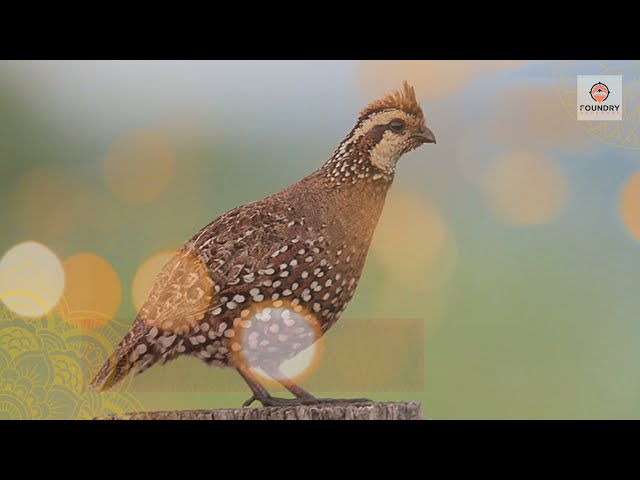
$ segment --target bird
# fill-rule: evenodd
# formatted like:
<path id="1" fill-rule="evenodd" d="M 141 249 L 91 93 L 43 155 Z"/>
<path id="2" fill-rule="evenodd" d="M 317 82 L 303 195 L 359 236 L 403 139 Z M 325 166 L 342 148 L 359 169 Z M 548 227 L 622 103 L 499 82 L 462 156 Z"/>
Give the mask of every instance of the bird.
<path id="1" fill-rule="evenodd" d="M 400 89 L 389 92 L 361 109 L 353 128 L 340 143 L 330 158 L 315 171 L 276 193 L 230 210 L 204 226 L 179 249 L 158 274 L 130 329 L 90 384 L 92 390 L 105 391 L 131 373 L 138 374 L 156 364 L 162 365 L 180 356 L 194 356 L 209 365 L 237 370 L 252 392 L 243 408 L 258 400 L 264 407 L 359 401 L 365 399 L 337 399 L 316 397 L 282 373 L 282 363 L 312 345 L 338 321 L 354 294 L 389 190 L 393 182 L 398 160 L 405 154 L 425 144 L 436 144 L 435 134 L 427 125 L 413 86 L 405 81 Z M 294 398 L 282 398 L 271 395 L 260 379 L 260 369 L 287 389 Z"/>

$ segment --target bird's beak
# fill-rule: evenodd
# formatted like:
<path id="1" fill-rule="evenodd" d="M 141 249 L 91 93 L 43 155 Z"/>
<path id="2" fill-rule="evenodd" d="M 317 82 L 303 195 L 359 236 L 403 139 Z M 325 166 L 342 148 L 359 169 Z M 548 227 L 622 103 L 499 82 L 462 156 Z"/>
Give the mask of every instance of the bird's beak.
<path id="1" fill-rule="evenodd" d="M 431 143 L 436 144 L 436 139 L 434 134 L 428 127 L 422 126 L 419 132 L 414 133 L 411 137 L 419 140 L 423 143 Z"/>

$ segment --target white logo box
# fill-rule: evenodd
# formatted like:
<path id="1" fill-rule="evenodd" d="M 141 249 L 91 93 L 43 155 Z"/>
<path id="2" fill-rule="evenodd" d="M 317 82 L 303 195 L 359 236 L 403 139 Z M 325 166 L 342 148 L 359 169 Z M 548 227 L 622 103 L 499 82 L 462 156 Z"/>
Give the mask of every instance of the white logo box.
<path id="1" fill-rule="evenodd" d="M 577 101 L 576 108 L 578 121 L 623 121 L 623 86 L 622 75 L 577 75 Z M 593 98 L 591 94 L 592 87 L 598 84 L 603 84 L 607 89 L 601 88 L 604 92 L 608 90 L 608 96 L 600 102 Z"/>

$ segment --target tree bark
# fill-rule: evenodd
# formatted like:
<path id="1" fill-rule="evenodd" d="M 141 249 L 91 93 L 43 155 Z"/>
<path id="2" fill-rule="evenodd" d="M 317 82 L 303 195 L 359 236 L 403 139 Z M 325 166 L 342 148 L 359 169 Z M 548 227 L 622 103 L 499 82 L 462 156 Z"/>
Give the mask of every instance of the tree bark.
<path id="1" fill-rule="evenodd" d="M 95 420 L 422 420 L 422 405 L 418 402 L 387 402 L 381 403 L 373 402 L 358 404 L 321 404 L 305 406 L 249 408 L 200 410 L 145 412 L 99 417 Z"/>

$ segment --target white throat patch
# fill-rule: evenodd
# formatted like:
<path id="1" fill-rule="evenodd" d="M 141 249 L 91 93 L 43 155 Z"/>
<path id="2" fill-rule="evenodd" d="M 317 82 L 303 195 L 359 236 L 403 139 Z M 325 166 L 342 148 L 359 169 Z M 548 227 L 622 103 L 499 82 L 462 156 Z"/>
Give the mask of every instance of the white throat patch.
<path id="1" fill-rule="evenodd" d="M 379 169 L 387 173 L 393 173 L 395 169 L 396 164 L 400 157 L 402 152 L 398 145 L 391 140 L 393 134 L 389 131 L 385 131 L 381 140 L 370 152 L 370 162 Z"/>

